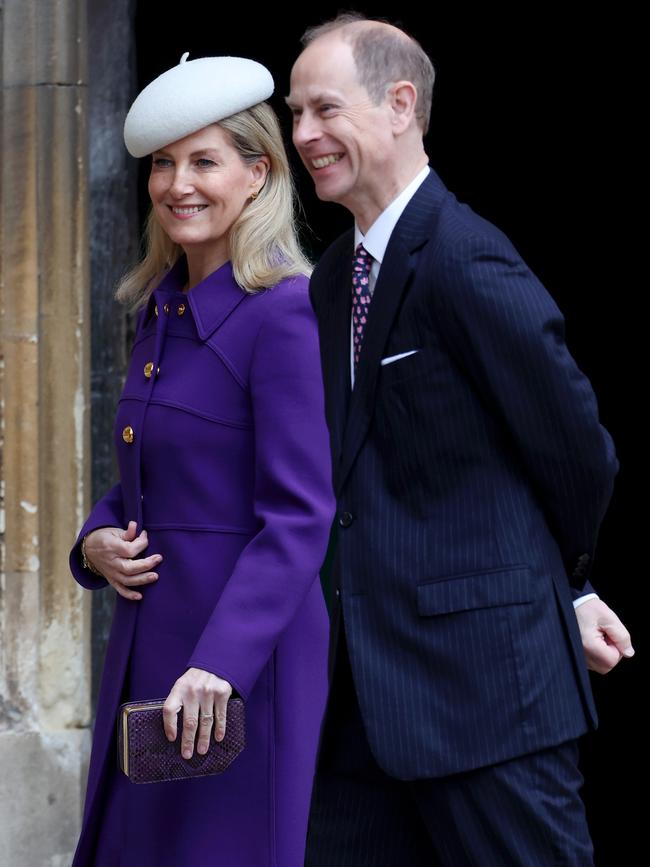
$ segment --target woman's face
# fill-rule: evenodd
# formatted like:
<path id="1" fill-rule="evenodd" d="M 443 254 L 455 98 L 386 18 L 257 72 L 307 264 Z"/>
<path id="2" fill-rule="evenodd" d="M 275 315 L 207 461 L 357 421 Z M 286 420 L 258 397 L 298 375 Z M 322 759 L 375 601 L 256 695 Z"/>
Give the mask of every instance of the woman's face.
<path id="1" fill-rule="evenodd" d="M 161 226 L 170 238 L 182 247 L 187 254 L 206 253 L 212 257 L 229 258 L 228 238 L 231 227 L 241 213 L 250 197 L 262 187 L 268 170 L 268 158 L 264 157 L 254 165 L 246 165 L 230 142 L 229 135 L 214 123 L 153 153 L 148 189 L 156 216 Z"/>

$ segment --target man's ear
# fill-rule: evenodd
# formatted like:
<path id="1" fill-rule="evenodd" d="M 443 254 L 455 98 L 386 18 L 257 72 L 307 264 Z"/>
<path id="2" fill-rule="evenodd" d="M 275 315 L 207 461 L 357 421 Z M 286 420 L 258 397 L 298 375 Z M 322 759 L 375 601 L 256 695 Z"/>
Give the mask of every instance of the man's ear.
<path id="1" fill-rule="evenodd" d="M 389 88 L 387 92 L 387 96 L 392 113 L 392 122 L 395 133 L 399 135 L 405 131 L 410 125 L 415 114 L 417 99 L 417 91 L 412 82 L 404 80 L 393 83 Z"/>

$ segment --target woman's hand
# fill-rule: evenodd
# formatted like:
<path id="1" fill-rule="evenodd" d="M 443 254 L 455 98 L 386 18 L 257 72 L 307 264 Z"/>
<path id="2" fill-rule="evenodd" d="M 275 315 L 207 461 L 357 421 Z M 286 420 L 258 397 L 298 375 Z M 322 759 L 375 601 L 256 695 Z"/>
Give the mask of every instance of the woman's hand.
<path id="1" fill-rule="evenodd" d="M 231 685 L 226 681 L 209 672 L 195 668 L 191 668 L 176 681 L 163 707 L 163 717 L 165 732 L 168 740 L 175 741 L 177 734 L 177 714 L 183 708 L 183 726 L 181 738 L 181 754 L 184 759 L 191 759 L 193 752 L 198 728 L 197 754 L 204 755 L 208 751 L 211 731 L 214 723 L 215 740 L 221 741 L 225 736 L 227 703 L 232 691 Z"/>
<path id="2" fill-rule="evenodd" d="M 142 600 L 142 594 L 131 588 L 154 582 L 158 579 L 158 574 L 152 571 L 162 560 L 162 556 L 158 553 L 142 559 L 136 559 L 149 543 L 145 529 L 136 537 L 136 521 L 130 521 L 126 530 L 116 527 L 104 527 L 93 531 L 85 537 L 84 546 L 86 558 L 92 565 L 120 595 L 129 600 Z"/>

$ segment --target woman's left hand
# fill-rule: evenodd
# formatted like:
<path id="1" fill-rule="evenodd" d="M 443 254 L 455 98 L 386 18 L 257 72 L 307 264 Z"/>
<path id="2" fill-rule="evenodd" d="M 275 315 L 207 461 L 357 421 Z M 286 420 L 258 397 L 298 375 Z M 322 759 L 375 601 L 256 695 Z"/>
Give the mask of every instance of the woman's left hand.
<path id="1" fill-rule="evenodd" d="M 193 754 L 194 746 L 198 729 L 197 753 L 203 755 L 208 751 L 211 732 L 214 724 L 215 740 L 222 741 L 225 734 L 227 703 L 232 691 L 232 686 L 226 681 L 209 672 L 195 668 L 191 668 L 176 681 L 163 706 L 163 719 L 166 736 L 171 741 L 175 741 L 177 734 L 177 714 L 183 708 L 183 727 L 181 735 L 181 754 L 184 759 L 190 759 Z"/>

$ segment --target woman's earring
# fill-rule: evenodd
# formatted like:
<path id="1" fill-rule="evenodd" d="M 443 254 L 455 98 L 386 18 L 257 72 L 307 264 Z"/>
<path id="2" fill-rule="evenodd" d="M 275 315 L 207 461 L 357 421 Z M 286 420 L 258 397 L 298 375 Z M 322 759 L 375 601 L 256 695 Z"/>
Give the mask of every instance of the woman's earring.
<path id="1" fill-rule="evenodd" d="M 251 193 L 251 200 L 255 200 L 258 196 L 258 191 L 256 191 Z"/>

